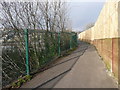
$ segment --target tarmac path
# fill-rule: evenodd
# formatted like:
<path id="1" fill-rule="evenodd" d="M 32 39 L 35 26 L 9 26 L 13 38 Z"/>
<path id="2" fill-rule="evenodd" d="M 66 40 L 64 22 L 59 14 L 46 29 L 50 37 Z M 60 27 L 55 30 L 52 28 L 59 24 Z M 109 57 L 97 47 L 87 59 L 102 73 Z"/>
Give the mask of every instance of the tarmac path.
<path id="1" fill-rule="evenodd" d="M 51 68 L 48 69 L 38 74 L 30 81 L 24 84 L 21 88 L 31 88 L 32 90 L 36 90 L 40 88 L 117 88 L 117 86 L 116 82 L 113 77 L 110 77 L 106 71 L 106 69 L 105 65 L 98 54 L 94 46 L 91 45 L 87 43 L 83 42 L 79 42 L 79 46 L 78 46 L 77 50 L 76 50 L 69 55 L 62 58 L 60 58 L 55 62 L 51 64 Z"/>

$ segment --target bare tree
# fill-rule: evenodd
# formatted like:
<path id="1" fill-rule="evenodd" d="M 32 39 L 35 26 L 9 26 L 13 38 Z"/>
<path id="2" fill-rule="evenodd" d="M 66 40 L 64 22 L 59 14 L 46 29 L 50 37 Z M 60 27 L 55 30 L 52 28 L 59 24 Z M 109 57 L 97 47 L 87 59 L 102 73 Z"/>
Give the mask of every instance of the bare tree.
<path id="1" fill-rule="evenodd" d="M 90 23 L 85 26 L 85 30 L 86 30 L 94 26 L 95 23 Z"/>
<path id="2" fill-rule="evenodd" d="M 24 34 L 24 30 L 27 29 L 29 30 L 29 44 L 30 50 L 29 48 L 30 58 L 30 65 L 31 70 L 34 70 L 39 68 L 41 64 L 42 63 L 40 59 L 46 57 L 43 54 L 46 49 L 46 55 L 51 45 L 49 44 L 50 43 L 52 43 L 55 45 L 56 41 L 55 35 L 51 36 L 52 38 L 52 40 L 49 39 L 50 35 L 47 32 L 51 31 L 52 32 L 64 31 L 67 30 L 67 22 L 68 20 L 66 3 L 59 0 L 60 1 L 48 2 L 50 1 L 40 2 L 1 2 L 0 5 L 0 15 L 1 15 L 0 19 L 0 23 L 3 28 L 4 28 L 4 32 L 9 38 L 4 40 L 4 45 L 10 46 L 12 49 L 11 48 L 9 53 L 6 49 L 3 53 L 4 56 L 2 58 L 3 64 L 4 62 L 3 69 L 3 75 L 7 81 L 11 80 L 14 78 L 13 75 L 14 74 L 17 76 L 21 75 L 25 73 L 25 53 Z M 43 38 L 44 34 L 42 33 L 40 33 L 44 31 L 46 32 L 45 35 L 46 38 Z M 12 74 L 9 70 L 13 70 Z M 12 54 L 15 54 L 15 56 L 12 56 Z M 52 41 L 49 43 L 47 41 Z M 47 48 L 47 49 L 45 48 L 46 46 Z M 17 55 L 18 53 L 18 57 Z"/>

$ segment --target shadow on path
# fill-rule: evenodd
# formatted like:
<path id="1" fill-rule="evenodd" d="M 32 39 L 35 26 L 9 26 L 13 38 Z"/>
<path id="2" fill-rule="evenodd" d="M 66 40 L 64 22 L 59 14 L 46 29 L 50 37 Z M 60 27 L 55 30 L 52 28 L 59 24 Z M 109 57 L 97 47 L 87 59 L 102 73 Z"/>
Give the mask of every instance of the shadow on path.
<path id="1" fill-rule="evenodd" d="M 50 88 L 54 87 L 57 82 L 65 75 L 67 74 L 65 73 L 68 73 L 74 65 L 79 58 L 79 57 L 83 55 L 86 49 L 88 48 L 89 44 L 88 44 L 84 42 L 79 42 L 79 44 L 78 49 L 77 49 L 74 51 L 69 55 L 62 58 L 61 58 L 54 63 L 51 64 L 49 69 L 46 70 L 40 73 L 30 81 L 26 83 L 22 86 L 20 87 L 23 88 L 33 88 L 33 90 L 35 90 L 39 88 Z"/>

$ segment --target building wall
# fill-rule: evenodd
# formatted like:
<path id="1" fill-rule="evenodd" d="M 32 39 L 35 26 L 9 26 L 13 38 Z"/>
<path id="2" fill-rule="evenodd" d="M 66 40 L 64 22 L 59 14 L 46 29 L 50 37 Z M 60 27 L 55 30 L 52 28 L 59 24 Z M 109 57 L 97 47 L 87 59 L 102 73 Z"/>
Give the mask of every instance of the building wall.
<path id="1" fill-rule="evenodd" d="M 118 77 L 119 74 L 120 76 L 120 66 L 119 68 L 120 62 L 120 49 L 119 51 L 120 47 L 120 0 L 117 0 L 113 2 L 114 1 L 108 0 L 110 1 L 106 2 L 94 26 L 94 27 L 91 28 L 80 33 L 79 35 L 79 39 L 82 40 L 86 41 L 94 45 L 97 49 L 100 55 L 103 59 L 106 64 L 107 68 L 112 72 L 114 73 L 115 77 L 119 78 Z"/>

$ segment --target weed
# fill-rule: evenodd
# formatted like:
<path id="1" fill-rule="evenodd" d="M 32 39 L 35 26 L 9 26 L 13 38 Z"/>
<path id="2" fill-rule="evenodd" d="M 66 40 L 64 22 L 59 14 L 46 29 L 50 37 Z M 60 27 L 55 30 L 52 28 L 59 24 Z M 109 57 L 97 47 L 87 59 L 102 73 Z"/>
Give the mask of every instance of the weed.
<path id="1" fill-rule="evenodd" d="M 13 87 L 11 88 L 18 88 L 24 83 L 30 80 L 31 80 L 32 76 L 28 75 L 24 76 L 26 77 L 20 78 L 15 82 L 13 82 L 11 86 Z"/>

